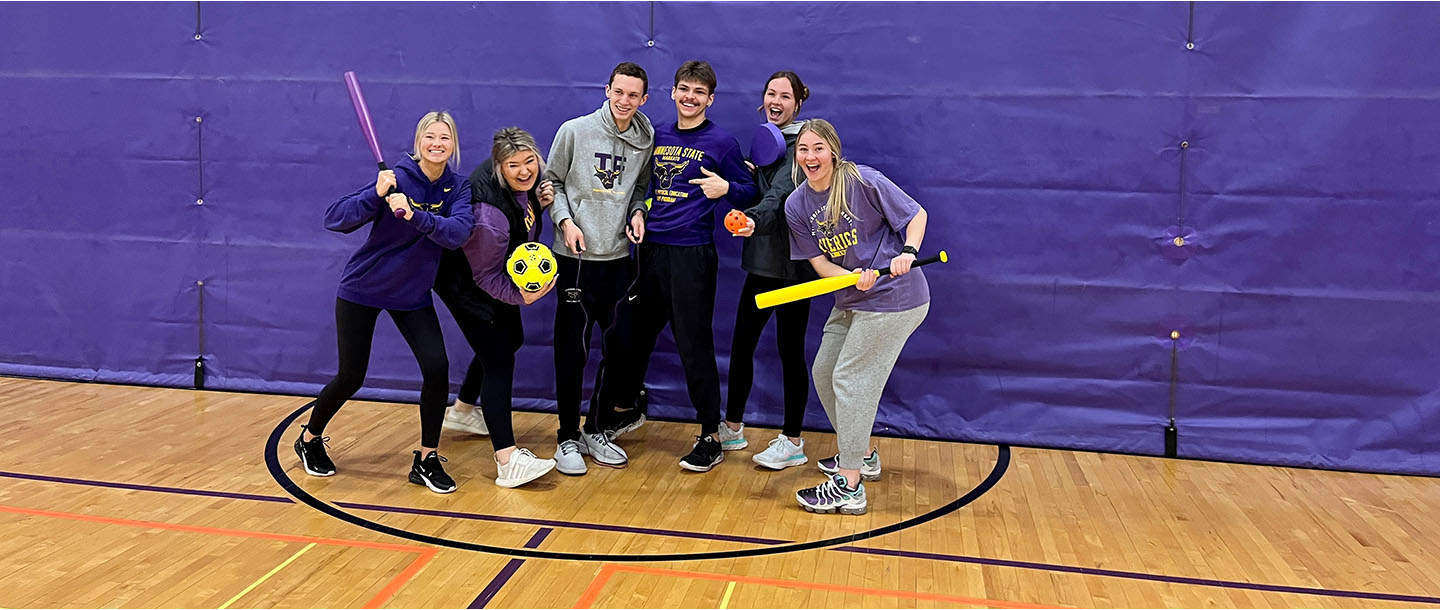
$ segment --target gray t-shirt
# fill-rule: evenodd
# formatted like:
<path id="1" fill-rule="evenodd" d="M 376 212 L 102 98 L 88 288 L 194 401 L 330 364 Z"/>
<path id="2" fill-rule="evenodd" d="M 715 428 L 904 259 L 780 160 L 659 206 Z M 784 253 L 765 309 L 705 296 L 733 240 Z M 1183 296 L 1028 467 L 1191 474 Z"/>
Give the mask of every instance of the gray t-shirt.
<path id="1" fill-rule="evenodd" d="M 886 267 L 905 245 L 905 229 L 922 207 L 876 169 L 857 164 L 862 181 L 849 181 L 848 205 L 853 215 L 843 215 L 835 227 L 828 226 L 825 209 L 830 189 L 818 192 L 810 188 L 808 181 L 802 182 L 786 200 L 785 211 L 790 230 L 791 259 L 806 260 L 823 254 L 831 261 L 845 269 Z M 852 286 L 835 293 L 837 309 L 876 312 L 905 311 L 930 302 L 928 284 L 921 269 L 914 269 L 905 275 L 893 279 L 883 275 L 872 289 L 863 292 Z"/>

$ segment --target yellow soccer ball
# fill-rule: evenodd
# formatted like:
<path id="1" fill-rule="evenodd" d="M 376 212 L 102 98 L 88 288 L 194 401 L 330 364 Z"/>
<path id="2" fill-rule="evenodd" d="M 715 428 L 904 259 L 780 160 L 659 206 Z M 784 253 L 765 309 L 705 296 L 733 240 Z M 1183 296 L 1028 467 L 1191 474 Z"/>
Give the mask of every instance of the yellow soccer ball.
<path id="1" fill-rule="evenodd" d="M 544 245 L 536 242 L 526 242 L 517 247 L 507 261 L 507 270 L 510 277 L 521 290 L 528 292 L 538 292 L 557 274 L 557 263 L 551 250 Z"/>

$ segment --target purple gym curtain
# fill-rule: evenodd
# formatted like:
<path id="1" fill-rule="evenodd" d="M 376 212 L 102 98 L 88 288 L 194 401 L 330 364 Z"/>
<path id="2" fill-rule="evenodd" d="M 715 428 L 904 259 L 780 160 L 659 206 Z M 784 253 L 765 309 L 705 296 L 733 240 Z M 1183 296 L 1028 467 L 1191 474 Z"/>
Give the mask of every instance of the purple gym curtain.
<path id="1" fill-rule="evenodd" d="M 651 75 L 650 117 L 673 121 L 670 76 L 684 59 L 707 59 L 720 76 L 712 118 L 747 142 L 765 76 L 780 68 L 799 71 L 814 93 L 801 116 L 828 118 L 839 127 L 847 157 L 882 170 L 931 211 L 926 251 L 948 248 L 953 262 L 928 272 L 935 302 L 887 386 L 878 427 L 881 433 L 1161 455 L 1172 399 L 1182 457 L 1440 475 L 1440 435 L 1437 204 L 1440 186 L 1439 6 L 1414 3 L 1022 3 L 634 3 L 3 3 L 0 11 L 0 160 L 6 183 L 0 234 L 0 373 L 186 387 L 193 383 L 196 356 L 203 358 L 207 388 L 311 394 L 335 371 L 333 300 L 343 262 L 364 237 L 323 231 L 324 207 L 375 174 L 339 75 L 358 71 L 388 157 L 407 152 L 417 117 L 435 107 L 456 113 L 465 172 L 486 156 L 491 132 L 507 125 L 526 127 L 547 148 L 559 123 L 600 106 L 605 76 L 619 60 L 638 61 Z M 527 344 L 519 356 L 517 407 L 552 409 L 551 300 L 526 310 Z M 380 322 L 365 397 L 414 400 L 419 371 L 392 324 Z M 650 375 L 657 415 L 691 417 L 669 335 L 663 335 Z M 721 234 L 722 269 L 715 329 L 723 373 L 739 286 L 738 241 Z M 781 387 L 771 331 L 762 339 L 751 424 L 778 424 Z M 441 307 L 457 386 L 470 353 Z M 811 355 L 831 299 L 813 303 Z M 813 396 L 810 426 L 828 426 Z"/>

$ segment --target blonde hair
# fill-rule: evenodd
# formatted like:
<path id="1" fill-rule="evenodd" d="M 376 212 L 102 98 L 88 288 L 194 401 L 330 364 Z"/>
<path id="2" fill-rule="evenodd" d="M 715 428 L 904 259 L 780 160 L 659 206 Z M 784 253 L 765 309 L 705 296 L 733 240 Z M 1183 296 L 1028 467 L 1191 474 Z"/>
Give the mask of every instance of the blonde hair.
<path id="1" fill-rule="evenodd" d="M 865 184 L 864 180 L 855 164 L 843 158 L 840 139 L 833 125 L 824 119 L 813 118 L 806 121 L 797 134 L 797 140 L 807 132 L 812 132 L 824 141 L 832 156 L 832 168 L 826 210 L 826 220 L 830 227 L 835 227 L 842 215 L 854 217 L 848 202 L 848 190 L 851 179 Z M 792 179 L 795 184 L 800 184 L 803 177 L 802 165 L 797 162 L 792 165 Z"/>
<path id="2" fill-rule="evenodd" d="M 453 171 L 458 171 L 460 164 L 460 153 L 458 131 L 455 121 L 450 113 L 438 110 L 429 112 L 422 117 L 417 125 L 414 138 L 413 154 L 416 159 L 421 158 L 420 152 L 421 138 L 425 130 L 436 122 L 444 123 L 450 129 L 453 146 L 453 153 L 447 162 Z"/>
<path id="3" fill-rule="evenodd" d="M 538 159 L 538 169 L 537 176 L 543 176 L 545 169 L 545 158 L 533 136 L 524 130 L 517 127 L 508 127 L 498 130 L 494 135 L 491 156 L 492 168 L 501 187 L 508 190 L 512 189 L 511 185 L 507 184 L 501 169 L 501 163 L 512 156 L 525 151 L 533 151 Z"/>

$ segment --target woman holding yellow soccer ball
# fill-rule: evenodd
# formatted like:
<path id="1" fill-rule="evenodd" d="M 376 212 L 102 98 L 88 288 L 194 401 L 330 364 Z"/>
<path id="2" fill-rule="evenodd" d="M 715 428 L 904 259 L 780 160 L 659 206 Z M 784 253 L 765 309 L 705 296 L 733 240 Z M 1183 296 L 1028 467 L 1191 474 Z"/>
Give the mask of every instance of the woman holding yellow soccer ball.
<path id="1" fill-rule="evenodd" d="M 447 251 L 442 258 L 434 289 L 452 314 L 475 353 L 455 403 L 446 414 L 444 428 L 491 436 L 497 469 L 496 485 L 512 488 L 537 479 L 556 467 L 555 460 L 539 458 L 527 449 L 516 447 L 511 422 L 511 403 L 515 356 L 524 339 L 519 306 L 533 304 L 554 288 L 555 262 L 547 247 L 535 243 L 539 233 L 537 221 L 543 209 L 555 200 L 552 184 L 539 179 L 543 172 L 543 157 L 532 135 L 513 126 L 495 133 L 491 155 L 469 176 L 476 224 L 471 235 L 459 250 Z M 480 405 L 484 417 L 476 415 L 476 405 Z"/>

